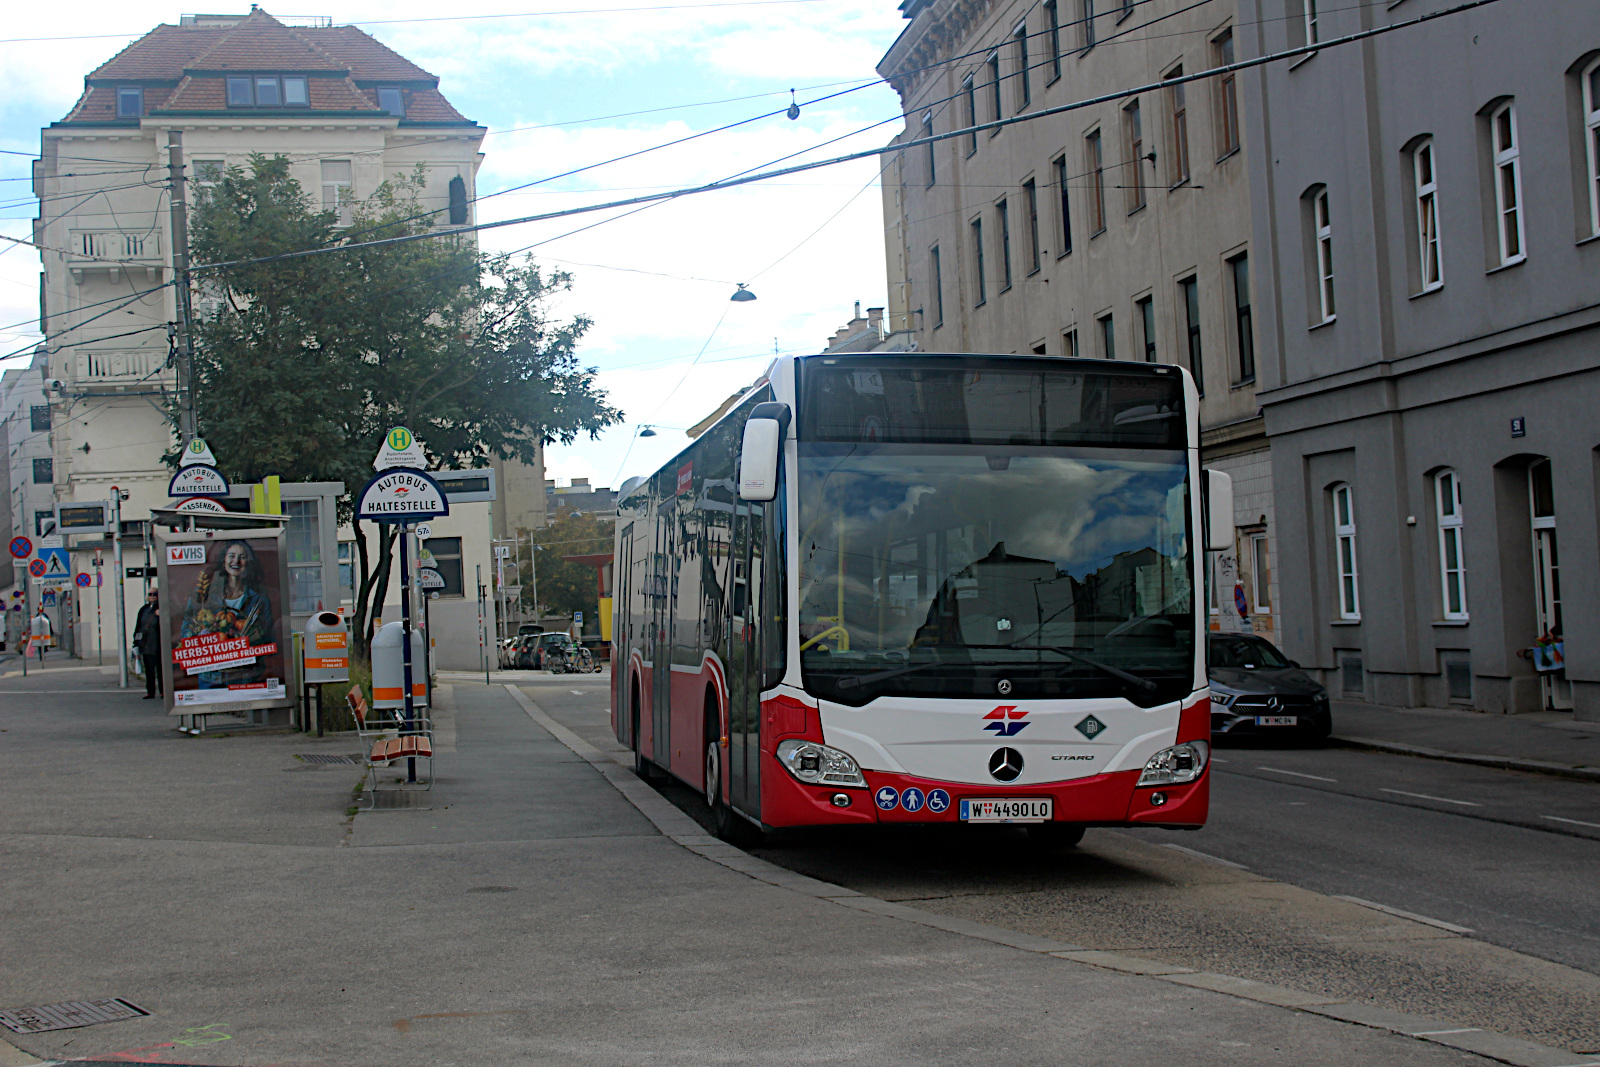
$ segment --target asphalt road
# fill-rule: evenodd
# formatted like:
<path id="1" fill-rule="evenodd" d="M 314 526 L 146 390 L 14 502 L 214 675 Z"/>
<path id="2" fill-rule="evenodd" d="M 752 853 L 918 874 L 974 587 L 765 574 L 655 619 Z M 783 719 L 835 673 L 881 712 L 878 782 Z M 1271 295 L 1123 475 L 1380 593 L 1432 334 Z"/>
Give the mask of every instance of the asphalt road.
<path id="1" fill-rule="evenodd" d="M 1253 746 L 1220 748 L 1215 753 L 1212 813 L 1207 827 L 1199 833 L 1154 833 L 1150 837 L 1204 851 L 1273 878 L 1335 896 L 1352 896 L 1465 927 L 1483 940 L 1600 975 L 1600 784 L 1351 749 L 1305 750 Z"/>

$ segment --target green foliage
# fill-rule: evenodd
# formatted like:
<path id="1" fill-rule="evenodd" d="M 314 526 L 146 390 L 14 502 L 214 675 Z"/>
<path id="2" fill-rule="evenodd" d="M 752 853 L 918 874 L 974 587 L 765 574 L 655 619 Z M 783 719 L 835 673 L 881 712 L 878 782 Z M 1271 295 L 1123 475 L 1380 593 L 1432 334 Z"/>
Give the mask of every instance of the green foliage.
<path id="1" fill-rule="evenodd" d="M 586 630 L 594 630 L 598 617 L 598 587 L 595 567 L 565 560 L 564 556 L 613 552 L 615 521 L 571 512 L 555 519 L 549 526 L 534 532 L 534 544 L 539 545 L 537 584 L 541 611 L 553 614 L 569 614 L 575 611 L 584 611 Z M 530 608 L 534 607 L 531 569 L 525 560 L 520 568 L 524 603 Z"/>
<path id="2" fill-rule="evenodd" d="M 583 315 L 559 322 L 547 310 L 553 296 L 571 289 L 571 275 L 479 252 L 470 238 L 453 235 L 267 263 L 239 262 L 293 251 L 433 232 L 436 219 L 419 204 L 426 182 L 423 168 L 384 183 L 369 200 L 349 203 L 354 223 L 341 230 L 337 213 L 315 205 L 292 175 L 288 159 L 257 155 L 246 168 L 231 168 L 197 201 L 190 233 L 198 291 L 220 299 L 217 311 L 197 322 L 193 382 L 198 425 L 231 481 L 249 483 L 275 473 L 287 481 L 342 480 L 352 494 L 372 475 L 371 460 L 388 428 L 405 424 L 418 436 L 438 468 L 481 466 L 493 457 L 534 462 L 539 444 L 594 436 L 623 417 L 595 384 L 595 369 L 579 365 L 575 348 L 591 324 Z M 358 523 L 357 651 L 364 649 L 368 595 L 388 569 L 391 541 L 380 535 L 374 552 Z M 339 517 L 349 520 L 351 503 L 346 497 Z"/>

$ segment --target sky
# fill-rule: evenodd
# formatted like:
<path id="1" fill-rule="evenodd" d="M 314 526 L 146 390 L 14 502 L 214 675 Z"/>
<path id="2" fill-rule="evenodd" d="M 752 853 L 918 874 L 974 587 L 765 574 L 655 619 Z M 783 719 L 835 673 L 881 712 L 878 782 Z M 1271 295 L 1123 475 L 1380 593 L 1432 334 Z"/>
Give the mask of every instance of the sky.
<path id="1" fill-rule="evenodd" d="M 650 0 L 480 0 L 439 20 L 440 6 L 408 0 L 268 11 L 280 17 L 322 15 L 357 25 L 441 79 L 440 89 L 460 112 L 488 128 L 479 196 L 767 113 L 779 114 L 566 179 L 481 201 L 479 221 L 510 218 L 724 178 L 809 149 L 798 161 L 878 147 L 902 129 L 897 96 L 875 78 L 874 66 L 905 26 L 892 0 L 785 0 L 637 11 Z M 611 486 L 657 468 L 688 443 L 684 431 L 761 373 L 774 352 L 817 352 L 854 311 L 886 303 L 879 162 L 870 159 L 651 207 L 625 217 L 618 211 L 484 231 L 486 251 L 529 250 L 540 263 L 571 272 L 575 284 L 556 309 L 595 320 L 579 351 L 626 421 L 595 439 L 547 450 L 547 477 Z M 175 23 L 188 8 L 94 1 L 74 4 L 70 21 L 53 8 L 9 7 L 0 38 L 56 38 L 73 33 L 117 36 L 0 43 L 0 233 L 25 239 L 37 210 L 27 179 L 42 127 L 65 116 L 81 92 L 83 76 L 159 22 Z M 0 353 L 36 342 L 39 260 L 32 250 L 7 243 L 0 251 Z M 730 302 L 737 283 L 747 283 L 757 301 Z M 802 108 L 797 121 L 784 116 L 792 88 Z M 248 11 L 247 2 L 222 2 L 208 12 Z"/>

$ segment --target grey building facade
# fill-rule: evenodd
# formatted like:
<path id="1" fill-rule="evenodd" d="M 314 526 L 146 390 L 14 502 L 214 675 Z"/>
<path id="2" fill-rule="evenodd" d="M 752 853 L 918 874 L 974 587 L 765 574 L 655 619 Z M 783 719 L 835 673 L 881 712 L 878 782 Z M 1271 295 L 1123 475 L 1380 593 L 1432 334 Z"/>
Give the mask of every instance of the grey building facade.
<path id="1" fill-rule="evenodd" d="M 1600 720 L 1600 373 L 1600 24 L 1591 5 L 1505 2 L 1243 73 L 1261 347 L 1257 396 L 1264 409 L 1277 507 L 1279 588 L 1289 625 L 1279 637 L 1289 655 L 1321 673 L 1334 693 L 1391 705 L 1466 706 L 1493 713 L 1572 708 L 1580 719 Z M 1441 0 L 1317 7 L 1315 0 L 1240 0 L 1239 27 L 1249 55 L 1326 40 L 1445 7 Z"/>

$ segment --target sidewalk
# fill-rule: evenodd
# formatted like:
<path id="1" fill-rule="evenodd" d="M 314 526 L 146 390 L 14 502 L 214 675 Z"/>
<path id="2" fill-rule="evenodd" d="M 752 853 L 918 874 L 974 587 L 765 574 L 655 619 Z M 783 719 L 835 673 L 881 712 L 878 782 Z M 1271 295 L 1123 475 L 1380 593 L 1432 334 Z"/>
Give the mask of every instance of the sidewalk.
<path id="1" fill-rule="evenodd" d="M 780 871 L 708 838 L 676 810 L 648 817 L 629 795 L 666 809 L 651 790 L 503 687 L 453 683 L 445 713 L 456 725 L 454 752 L 441 747 L 436 810 L 345 815 L 359 767 L 305 763 L 296 754 L 353 752 L 354 739 L 277 733 L 185 738 L 133 693 L 106 693 L 99 675 L 61 673 L 45 684 L 0 682 L 0 740 L 8 759 L 0 817 L 0 891 L 6 901 L 6 967 L 0 970 L 0 1008 L 122 996 L 152 1014 L 105 1025 L 3 1038 L 41 1058 L 238 1065 L 325 1064 L 352 1067 L 469 1063 L 578 1065 L 847 1062 L 863 1067 L 920 1064 L 1205 1065 L 1351 1062 L 1423 1067 L 1463 1063 L 1446 1039 L 1401 1036 L 1439 1025 L 1405 1018 L 1343 1023 L 1357 1007 L 1313 999 L 1293 1012 L 1196 973 L 1150 977 L 1050 955 L 1075 947 L 935 917 Z M 687 835 L 662 833 L 662 821 L 685 823 Z M 1567 1063 L 1546 1049 L 1528 1064 Z"/>
<path id="2" fill-rule="evenodd" d="M 1333 741 L 1345 745 L 1453 761 L 1564 776 L 1600 782 L 1600 723 L 1574 721 L 1571 712 L 1546 712 L 1515 715 L 1493 715 L 1465 710 L 1430 708 L 1403 708 L 1346 701 L 1333 702 Z"/>

